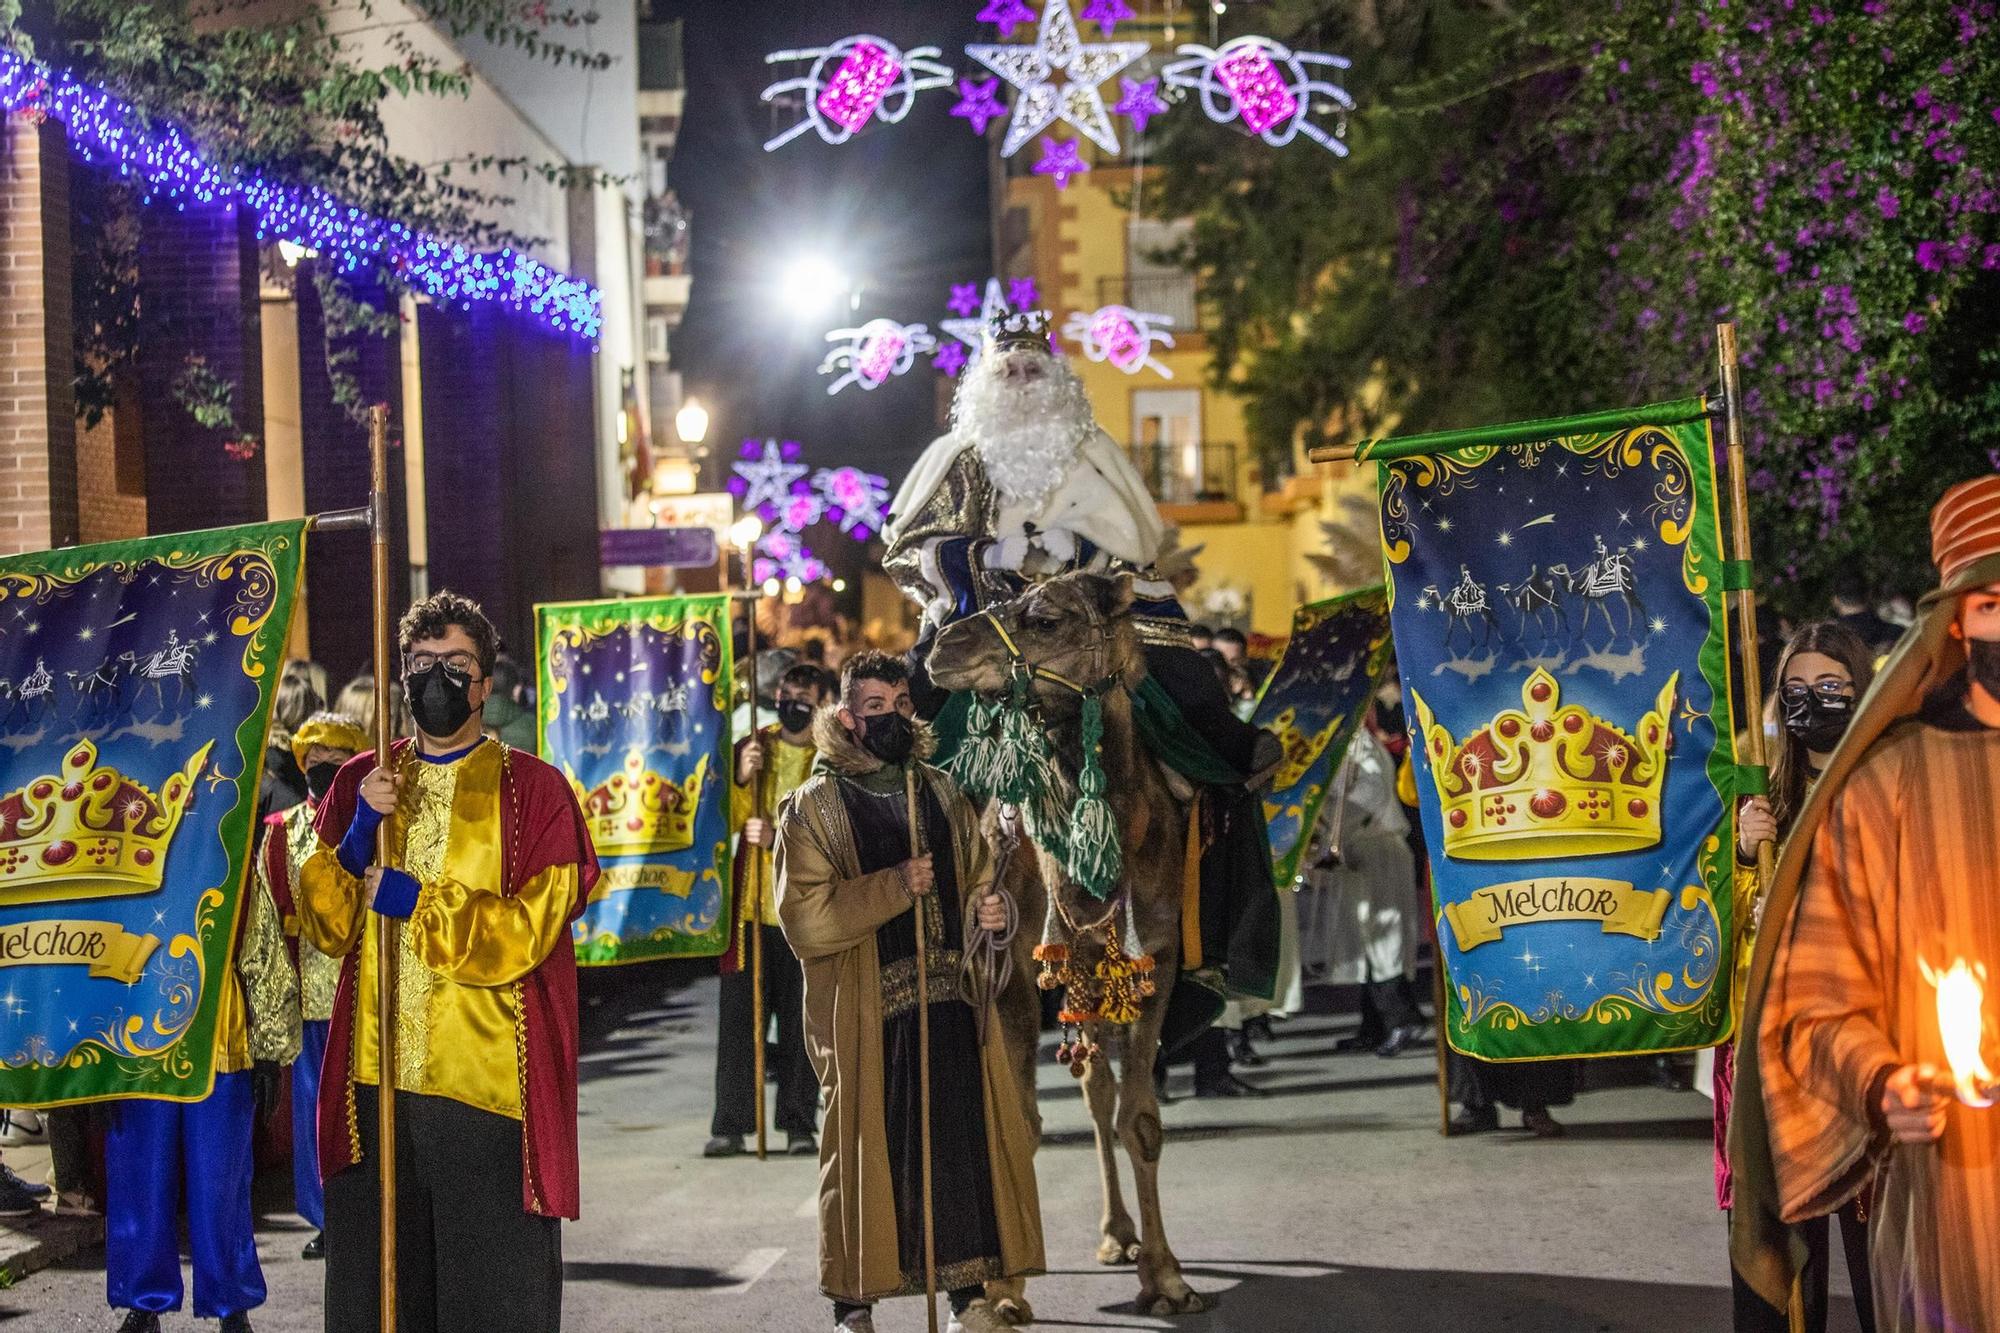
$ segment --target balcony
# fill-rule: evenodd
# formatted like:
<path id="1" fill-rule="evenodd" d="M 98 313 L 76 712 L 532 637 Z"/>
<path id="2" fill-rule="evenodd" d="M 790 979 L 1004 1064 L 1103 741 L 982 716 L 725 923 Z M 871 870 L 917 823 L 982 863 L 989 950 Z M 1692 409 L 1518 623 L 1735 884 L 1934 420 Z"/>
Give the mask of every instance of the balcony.
<path id="1" fill-rule="evenodd" d="M 1098 285 L 1098 305 L 1120 304 L 1138 312 L 1165 316 L 1172 321 L 1171 330 L 1177 333 L 1199 331 L 1201 326 L 1195 279 L 1192 274 L 1171 273 L 1167 274 L 1137 274 L 1100 278 Z"/>
<path id="2" fill-rule="evenodd" d="M 1242 517 L 1238 478 L 1240 450 L 1236 443 L 1133 444 L 1126 446 L 1129 457 L 1169 522 L 1189 523 L 1234 521 Z"/>

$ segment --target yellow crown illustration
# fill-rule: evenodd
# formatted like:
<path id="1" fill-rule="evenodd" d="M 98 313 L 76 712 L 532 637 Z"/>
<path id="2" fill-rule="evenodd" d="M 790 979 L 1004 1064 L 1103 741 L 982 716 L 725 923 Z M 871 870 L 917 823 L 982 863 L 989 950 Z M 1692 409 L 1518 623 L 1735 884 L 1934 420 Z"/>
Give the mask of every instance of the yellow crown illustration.
<path id="1" fill-rule="evenodd" d="M 96 744 L 83 738 L 64 756 L 57 773 L 39 776 L 0 797 L 0 905 L 131 895 L 155 891 L 162 885 L 169 846 L 195 795 L 196 783 L 214 743 L 204 744 L 180 770 L 169 775 L 157 795 L 113 766 L 99 766 Z"/>
<path id="2" fill-rule="evenodd" d="M 694 822 L 703 783 L 707 775 L 709 756 L 703 755 L 692 774 L 682 782 L 673 782 L 647 767 L 643 752 L 634 748 L 627 753 L 622 769 L 587 791 L 572 773 L 568 775 L 586 816 L 595 849 L 602 855 L 629 855 L 686 849 L 694 843 Z"/>
<path id="3" fill-rule="evenodd" d="M 1661 795 L 1673 742 L 1670 724 L 1679 677 L 1675 672 L 1630 735 L 1579 705 L 1562 706 L 1558 681 L 1539 668 L 1522 685 L 1523 710 L 1505 710 L 1461 744 L 1455 742 L 1419 694 L 1412 692 L 1427 759 L 1441 801 L 1446 855 L 1461 860 L 1519 860 L 1632 851 L 1656 845 L 1661 839 Z"/>

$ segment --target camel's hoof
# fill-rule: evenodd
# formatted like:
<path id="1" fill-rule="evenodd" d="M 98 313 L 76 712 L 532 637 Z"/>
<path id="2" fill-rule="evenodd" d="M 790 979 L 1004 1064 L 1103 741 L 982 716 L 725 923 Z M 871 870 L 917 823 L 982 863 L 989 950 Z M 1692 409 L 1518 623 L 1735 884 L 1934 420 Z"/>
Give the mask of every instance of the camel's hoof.
<path id="1" fill-rule="evenodd" d="M 1104 1266 L 1121 1266 L 1136 1263 L 1142 1245 L 1136 1240 L 1127 1240 L 1112 1236 L 1104 1236 L 1096 1252 L 1097 1261 Z"/>
<path id="2" fill-rule="evenodd" d="M 1011 1326 L 1022 1326 L 1034 1323 L 1034 1313 L 1032 1307 L 1025 1298 L 1006 1297 L 992 1303 L 992 1307 L 996 1315 L 1005 1323 Z"/>
<path id="3" fill-rule="evenodd" d="M 1147 1316 L 1162 1317 L 1203 1313 L 1212 1308 L 1210 1300 L 1189 1288 L 1178 1297 L 1163 1293 L 1157 1293 L 1150 1296 L 1142 1293 L 1138 1303 L 1139 1312 Z"/>

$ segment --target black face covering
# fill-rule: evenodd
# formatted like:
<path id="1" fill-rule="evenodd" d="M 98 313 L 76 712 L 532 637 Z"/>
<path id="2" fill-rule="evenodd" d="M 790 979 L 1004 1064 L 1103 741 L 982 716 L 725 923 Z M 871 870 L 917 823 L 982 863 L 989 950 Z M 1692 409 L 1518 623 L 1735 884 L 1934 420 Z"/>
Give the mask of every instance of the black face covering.
<path id="1" fill-rule="evenodd" d="M 900 765 L 906 762 L 913 752 L 916 734 L 914 721 L 900 713 L 887 712 L 862 719 L 863 729 L 861 743 L 868 752 L 888 765 Z"/>
<path id="2" fill-rule="evenodd" d="M 1836 747 L 1852 719 L 1854 704 L 1852 697 L 1825 694 L 1813 689 L 1786 688 L 1781 695 L 1783 724 L 1787 733 L 1801 740 L 1811 753 L 1828 754 Z"/>
<path id="3" fill-rule="evenodd" d="M 1970 678 L 1983 687 L 1991 695 L 2000 698 L 2000 641 L 1967 639 L 1967 646 Z"/>
<path id="4" fill-rule="evenodd" d="M 338 761 L 322 761 L 306 768 L 305 777 L 309 792 L 315 802 L 325 799 L 341 766 Z"/>
<path id="5" fill-rule="evenodd" d="M 807 731 L 811 725 L 814 711 L 812 704 L 799 700 L 780 700 L 777 706 L 777 713 L 780 725 L 785 732 L 795 735 Z"/>
<path id="6" fill-rule="evenodd" d="M 455 674 L 441 663 L 422 672 L 409 675 L 404 682 L 414 722 L 424 734 L 434 737 L 450 737 L 463 726 L 473 712 L 469 698 L 471 678 Z"/>

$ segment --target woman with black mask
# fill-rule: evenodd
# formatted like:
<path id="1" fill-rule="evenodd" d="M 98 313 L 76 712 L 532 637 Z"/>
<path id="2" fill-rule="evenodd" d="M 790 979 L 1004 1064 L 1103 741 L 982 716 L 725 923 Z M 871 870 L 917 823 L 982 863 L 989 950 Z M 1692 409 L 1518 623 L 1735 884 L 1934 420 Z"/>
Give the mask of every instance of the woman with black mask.
<path id="1" fill-rule="evenodd" d="M 1854 632 L 1835 620 L 1804 624 L 1785 645 L 1776 667 L 1776 689 L 1770 706 L 1780 729 L 1769 770 L 1769 796 L 1748 797 L 1739 808 L 1737 858 L 1753 876 L 1760 845 L 1782 841 L 1804 803 L 1809 787 L 1831 758 L 1873 676 L 1873 653 Z M 1821 1216 L 1800 1225 L 1809 1256 L 1800 1276 L 1805 1333 L 1824 1333 L 1827 1320 L 1831 1217 Z M 1860 1327 L 1867 1333 L 1874 1330 L 1866 1231 L 1867 1192 L 1838 1214 Z M 1732 1183 L 1726 1147 L 1734 1068 L 1734 1047 L 1717 1048 L 1715 1071 L 1715 1162 L 1718 1203 L 1727 1212 L 1732 1206 Z M 1791 1328 L 1787 1312 L 1765 1303 L 1732 1269 L 1735 1330 L 1739 1333 L 1782 1333 Z M 1739 921 L 1748 924 L 1750 895 L 1739 893 Z M 1750 932 L 1743 931 L 1746 958 Z"/>

